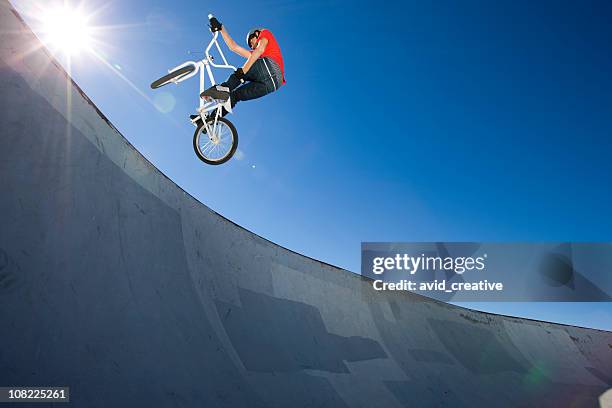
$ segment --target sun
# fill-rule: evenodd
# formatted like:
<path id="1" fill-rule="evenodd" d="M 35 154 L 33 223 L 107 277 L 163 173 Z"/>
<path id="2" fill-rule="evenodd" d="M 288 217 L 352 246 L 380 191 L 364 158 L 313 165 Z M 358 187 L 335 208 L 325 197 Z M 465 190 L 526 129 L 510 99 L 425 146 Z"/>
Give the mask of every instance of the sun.
<path id="1" fill-rule="evenodd" d="M 69 55 L 73 55 L 85 50 L 90 49 L 92 44 L 91 33 L 91 28 L 88 24 L 88 17 L 79 10 L 64 6 L 45 11 L 42 17 L 43 29 L 42 29 L 45 42 Z"/>

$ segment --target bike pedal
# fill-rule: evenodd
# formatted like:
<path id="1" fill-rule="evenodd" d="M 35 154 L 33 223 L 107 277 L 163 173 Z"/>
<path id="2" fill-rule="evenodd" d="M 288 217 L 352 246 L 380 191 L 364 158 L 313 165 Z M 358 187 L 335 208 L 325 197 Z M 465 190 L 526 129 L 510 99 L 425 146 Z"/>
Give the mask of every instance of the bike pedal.
<path id="1" fill-rule="evenodd" d="M 191 123 L 195 126 L 197 127 L 202 125 L 203 123 L 202 119 L 200 115 L 191 115 L 190 118 Z"/>

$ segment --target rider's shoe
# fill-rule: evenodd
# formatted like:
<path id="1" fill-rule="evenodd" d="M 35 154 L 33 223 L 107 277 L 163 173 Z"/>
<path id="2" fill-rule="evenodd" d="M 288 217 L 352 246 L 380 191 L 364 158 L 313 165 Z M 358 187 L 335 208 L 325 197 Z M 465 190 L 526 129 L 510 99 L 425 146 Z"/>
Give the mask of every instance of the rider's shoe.
<path id="1" fill-rule="evenodd" d="M 223 86 L 219 85 L 215 85 L 206 90 L 200 94 L 200 98 L 210 97 L 210 98 L 219 100 L 226 101 L 230 98 L 230 91 L 228 87 Z"/>

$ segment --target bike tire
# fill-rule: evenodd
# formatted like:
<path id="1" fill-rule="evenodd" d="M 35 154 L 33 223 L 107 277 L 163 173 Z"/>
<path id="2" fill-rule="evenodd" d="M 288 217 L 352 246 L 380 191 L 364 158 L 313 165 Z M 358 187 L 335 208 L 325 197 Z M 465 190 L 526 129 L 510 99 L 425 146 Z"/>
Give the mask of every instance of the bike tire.
<path id="1" fill-rule="evenodd" d="M 202 161 L 207 164 L 212 165 L 219 165 L 224 163 L 231 159 L 235 153 L 237 149 L 238 143 L 238 133 L 235 127 L 227 118 L 219 117 L 218 121 L 223 123 L 228 126 L 232 136 L 232 145 L 228 153 L 219 159 L 215 160 L 212 160 L 203 155 L 199 148 L 199 139 L 202 134 L 201 130 L 204 124 L 200 122 L 195 131 L 193 139 L 193 147 L 197 157 Z M 211 121 L 209 118 L 209 122 Z"/>
<path id="2" fill-rule="evenodd" d="M 171 82 L 172 79 L 179 78 L 192 72 L 196 69 L 194 65 L 189 65 L 171 72 L 155 81 L 150 85 L 152 89 L 156 89 L 162 86 L 166 85 Z"/>

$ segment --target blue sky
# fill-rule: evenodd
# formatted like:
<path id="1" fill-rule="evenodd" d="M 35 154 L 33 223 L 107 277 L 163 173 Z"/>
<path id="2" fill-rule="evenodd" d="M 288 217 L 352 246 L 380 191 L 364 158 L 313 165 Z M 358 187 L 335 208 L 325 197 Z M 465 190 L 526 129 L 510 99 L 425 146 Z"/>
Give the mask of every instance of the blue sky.
<path id="1" fill-rule="evenodd" d="M 96 51 L 126 79 L 90 55 L 77 55 L 72 62 L 72 76 L 129 141 L 170 178 L 208 206 L 241 225 L 281 245 L 353 271 L 359 271 L 361 241 L 612 241 L 612 172 L 612 55 L 610 50 L 612 3 L 604 1 L 474 1 L 394 2 L 336 1 L 109 1 L 82 1 L 85 10 L 95 11 L 90 24 L 101 27 Z M 223 166 L 209 167 L 198 161 L 191 148 L 193 128 L 186 119 L 197 105 L 197 80 L 154 91 L 149 88 L 150 82 L 185 60 L 200 57 L 186 52 L 201 50 L 211 38 L 205 24 L 208 12 L 214 13 L 240 43 L 251 26 L 265 26 L 275 34 L 284 53 L 287 85 L 277 93 L 256 101 L 239 104 L 231 118 L 240 134 L 239 155 Z M 612 309 L 609 304 L 482 304 L 468 306 L 497 312 L 612 330 Z M 53 1 L 12 0 L 13 5 L 24 12 Z M 242 58 L 228 52 L 231 63 L 242 65 Z M 36 18 L 26 18 L 36 30 Z M 227 72 L 217 72 L 220 81 Z"/>

